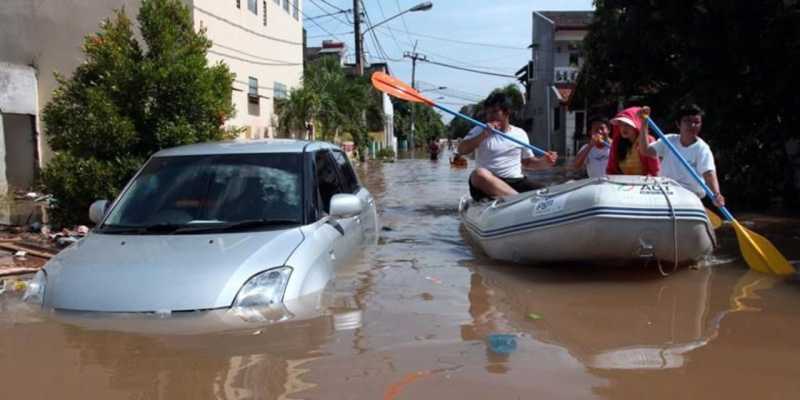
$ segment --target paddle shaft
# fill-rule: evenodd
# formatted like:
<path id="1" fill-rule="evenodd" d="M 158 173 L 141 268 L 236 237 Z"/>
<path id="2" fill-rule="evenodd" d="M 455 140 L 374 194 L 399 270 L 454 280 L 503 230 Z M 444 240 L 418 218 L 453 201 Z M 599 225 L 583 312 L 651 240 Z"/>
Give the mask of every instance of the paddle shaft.
<path id="1" fill-rule="evenodd" d="M 667 146 L 689 172 L 692 176 L 701 186 L 712 201 L 716 202 L 716 197 L 704 181 L 690 165 L 669 140 L 668 140 L 660 129 L 650 117 L 647 117 L 647 124 L 655 131 L 658 136 Z M 723 206 L 717 206 L 727 221 L 733 221 L 734 219 L 733 215 Z"/>
<path id="2" fill-rule="evenodd" d="M 472 123 L 485 129 L 488 128 L 494 133 L 499 135 L 504 138 L 533 151 L 537 155 L 541 156 L 547 153 L 537 147 L 509 136 L 503 132 L 487 125 L 484 123 L 459 112 L 451 110 L 436 103 L 430 102 L 432 106 L 450 114 L 464 119 Z"/>

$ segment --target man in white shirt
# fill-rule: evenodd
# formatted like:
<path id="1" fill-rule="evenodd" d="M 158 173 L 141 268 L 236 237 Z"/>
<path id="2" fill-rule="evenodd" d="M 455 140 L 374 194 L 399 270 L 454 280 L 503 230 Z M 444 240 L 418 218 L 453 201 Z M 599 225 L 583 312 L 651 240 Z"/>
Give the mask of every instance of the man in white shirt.
<path id="1" fill-rule="evenodd" d="M 650 144 L 640 142 L 640 151 L 647 155 L 661 157 L 661 176 L 669 177 L 696 194 L 709 207 L 725 205 L 725 200 L 720 191 L 713 154 L 705 141 L 699 137 L 702 126 L 704 111 L 694 104 L 681 106 L 678 112 L 676 123 L 679 129 L 680 134 L 668 134 L 664 136 L 673 145 L 699 176 L 703 177 L 706 184 L 714 195 L 715 201 L 712 205 L 701 185 L 695 180 L 679 160 L 661 139 Z M 642 107 L 641 115 L 649 115 L 650 111 L 649 107 Z M 643 124 L 647 131 L 647 124 Z M 639 135 L 643 137 L 647 135 Z"/>
<path id="2" fill-rule="evenodd" d="M 581 147 L 576 156 L 574 167 L 577 171 L 585 168 L 589 178 L 594 178 L 606 176 L 606 171 L 611 147 L 609 141 L 610 125 L 608 119 L 600 116 L 594 116 L 588 120 L 590 142 Z"/>
<path id="3" fill-rule="evenodd" d="M 540 188 L 543 186 L 530 181 L 523 175 L 523 169 L 542 169 L 552 167 L 558 158 L 556 152 L 548 152 L 542 157 L 535 157 L 531 150 L 493 133 L 490 129 L 474 127 L 459 144 L 457 150 L 459 154 L 469 154 L 477 149 L 477 167 L 469 177 L 470 194 L 475 201 L 511 195 Z M 498 92 L 490 95 L 484 102 L 484 108 L 488 125 L 521 142 L 529 143 L 527 133 L 523 130 L 510 124 L 510 116 L 512 105 L 511 99 L 503 93 Z"/>

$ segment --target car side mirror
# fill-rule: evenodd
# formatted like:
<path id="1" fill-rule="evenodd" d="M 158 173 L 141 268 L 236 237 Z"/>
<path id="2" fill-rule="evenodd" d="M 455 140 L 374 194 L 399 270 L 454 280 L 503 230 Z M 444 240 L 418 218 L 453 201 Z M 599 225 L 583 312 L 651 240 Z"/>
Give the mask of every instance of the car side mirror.
<path id="1" fill-rule="evenodd" d="M 98 224 L 102 221 L 106 214 L 107 208 L 109 204 L 107 200 L 97 200 L 91 204 L 89 211 L 89 219 L 96 224 Z"/>
<path id="2" fill-rule="evenodd" d="M 350 194 L 336 194 L 331 198 L 330 209 L 330 216 L 337 218 L 346 218 L 353 217 L 360 214 L 362 212 L 363 208 L 361 201 L 357 196 Z"/>

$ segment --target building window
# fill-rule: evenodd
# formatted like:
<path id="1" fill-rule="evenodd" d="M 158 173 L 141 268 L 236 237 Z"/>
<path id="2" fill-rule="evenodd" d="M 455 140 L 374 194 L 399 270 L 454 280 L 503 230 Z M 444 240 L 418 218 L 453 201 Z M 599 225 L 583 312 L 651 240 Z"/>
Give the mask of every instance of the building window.
<path id="1" fill-rule="evenodd" d="M 292 0 L 293 2 L 293 7 L 292 14 L 295 20 L 299 20 L 299 9 L 298 0 Z"/>
<path id="2" fill-rule="evenodd" d="M 248 99 L 250 103 L 258 103 L 259 96 L 258 89 L 258 82 L 257 78 L 249 77 L 248 86 Z"/>
<path id="3" fill-rule="evenodd" d="M 289 9 L 289 1 L 291 0 L 283 0 L 283 7 L 288 13 Z"/>
<path id="4" fill-rule="evenodd" d="M 287 97 L 287 89 L 285 85 L 279 82 L 275 82 L 273 90 L 274 94 L 274 98 L 278 99 L 282 99 Z"/>
<path id="5" fill-rule="evenodd" d="M 263 12 L 263 25 L 266 26 L 267 26 L 267 4 L 266 0 L 263 0 L 262 4 Z"/>
<path id="6" fill-rule="evenodd" d="M 241 8 L 241 0 L 236 0 L 235 3 L 235 4 L 238 10 L 239 9 Z"/>
<path id="7" fill-rule="evenodd" d="M 258 14 L 257 9 L 257 0 L 248 0 L 248 5 L 247 3 L 248 10 L 257 15 Z"/>
<path id="8" fill-rule="evenodd" d="M 280 6 L 281 2 L 281 0 L 274 0 L 274 3 Z"/>

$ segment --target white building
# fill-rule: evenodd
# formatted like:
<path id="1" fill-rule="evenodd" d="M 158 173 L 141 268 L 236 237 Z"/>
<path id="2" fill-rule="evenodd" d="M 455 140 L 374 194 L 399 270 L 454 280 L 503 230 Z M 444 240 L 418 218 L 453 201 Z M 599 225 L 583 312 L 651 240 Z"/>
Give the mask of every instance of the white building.
<path id="1" fill-rule="evenodd" d="M 141 0 L 1 0 L 0 5 L 0 192 L 5 193 L 10 188 L 26 188 L 31 185 L 37 171 L 53 157 L 44 135 L 47 128 L 41 126 L 41 111 L 50 100 L 57 85 L 53 75 L 55 71 L 68 77 L 85 58 L 80 49 L 85 36 L 97 31 L 103 19 L 112 16 L 114 10 L 122 8 L 133 18 L 138 12 Z M 209 63 L 224 61 L 236 75 L 232 97 L 237 113 L 226 125 L 246 128 L 243 137 L 260 138 L 273 136 L 273 101 L 300 83 L 303 66 L 302 3 L 298 0 L 183 0 L 190 8 L 196 29 L 206 28 L 213 45 L 208 54 Z"/>

